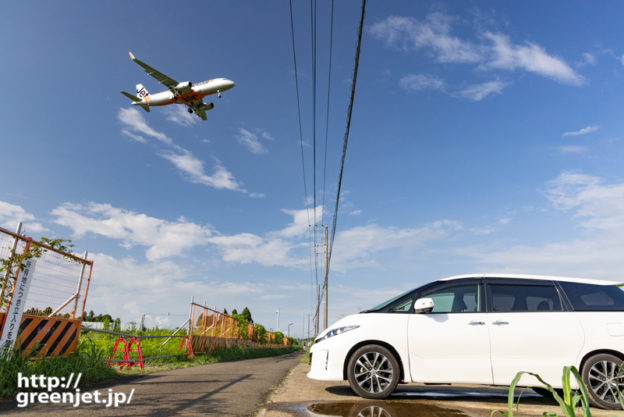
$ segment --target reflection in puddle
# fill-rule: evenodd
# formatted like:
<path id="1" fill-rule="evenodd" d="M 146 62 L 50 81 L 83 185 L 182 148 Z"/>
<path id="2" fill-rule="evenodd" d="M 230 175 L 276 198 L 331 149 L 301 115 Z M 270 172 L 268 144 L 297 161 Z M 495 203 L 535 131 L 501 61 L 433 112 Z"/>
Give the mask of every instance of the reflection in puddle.
<path id="1" fill-rule="evenodd" d="M 355 417 L 403 417 L 407 416 L 414 417 L 465 417 L 468 415 L 459 410 L 441 407 L 433 405 L 386 401 L 382 402 L 339 402 L 311 404 L 307 408 L 310 415 L 316 417 L 326 416 Z"/>

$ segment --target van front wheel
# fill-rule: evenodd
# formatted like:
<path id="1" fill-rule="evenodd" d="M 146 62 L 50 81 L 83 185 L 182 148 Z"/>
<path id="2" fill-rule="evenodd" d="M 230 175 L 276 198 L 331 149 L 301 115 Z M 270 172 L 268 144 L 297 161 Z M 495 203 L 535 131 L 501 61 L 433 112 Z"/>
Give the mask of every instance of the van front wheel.
<path id="1" fill-rule="evenodd" d="M 385 347 L 377 345 L 367 345 L 356 350 L 349 360 L 347 374 L 351 388 L 361 397 L 372 399 L 380 399 L 388 397 L 394 390 L 399 382 L 400 374 L 400 370 L 398 362 L 394 355 Z"/>

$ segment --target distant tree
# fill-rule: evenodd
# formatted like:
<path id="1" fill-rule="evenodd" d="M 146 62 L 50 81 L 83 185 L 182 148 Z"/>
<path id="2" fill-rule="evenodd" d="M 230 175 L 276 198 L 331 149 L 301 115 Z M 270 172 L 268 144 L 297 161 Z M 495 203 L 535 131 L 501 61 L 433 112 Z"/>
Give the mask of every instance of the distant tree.
<path id="1" fill-rule="evenodd" d="M 228 315 L 228 312 L 226 308 L 224 308 L 223 313 L 224 315 Z"/>
<path id="2" fill-rule="evenodd" d="M 238 313 L 236 309 L 234 308 L 232 311 L 232 316 L 237 315 Z"/>
<path id="3" fill-rule="evenodd" d="M 253 323 L 252 315 L 251 314 L 248 308 L 249 307 L 245 307 L 241 314 L 241 317 L 248 323 Z"/>
<path id="4" fill-rule="evenodd" d="M 255 324 L 254 326 L 256 330 L 257 340 L 260 343 L 266 343 L 266 338 L 267 332 L 265 328 L 260 324 Z"/>
<path id="5" fill-rule="evenodd" d="M 94 321 L 94 317 L 95 315 L 93 310 L 90 310 L 88 314 L 85 315 L 84 320 L 85 321 L 92 322 Z"/>
<path id="6" fill-rule="evenodd" d="M 274 343 L 277 344 L 282 345 L 283 343 L 284 336 L 283 333 L 280 332 L 276 332 L 274 333 L 275 337 Z"/>

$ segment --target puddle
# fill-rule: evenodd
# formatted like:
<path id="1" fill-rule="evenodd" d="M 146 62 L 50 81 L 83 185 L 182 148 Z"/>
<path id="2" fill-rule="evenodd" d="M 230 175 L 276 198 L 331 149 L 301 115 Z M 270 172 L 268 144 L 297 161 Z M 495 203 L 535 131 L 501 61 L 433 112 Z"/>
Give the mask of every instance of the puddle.
<path id="1" fill-rule="evenodd" d="M 469 416 L 460 410 L 433 405 L 386 401 L 382 402 L 342 402 L 320 403 L 311 404 L 307 407 L 308 415 L 312 417 L 332 417 L 336 416 L 343 417 L 447 417 L 465 417 Z"/>

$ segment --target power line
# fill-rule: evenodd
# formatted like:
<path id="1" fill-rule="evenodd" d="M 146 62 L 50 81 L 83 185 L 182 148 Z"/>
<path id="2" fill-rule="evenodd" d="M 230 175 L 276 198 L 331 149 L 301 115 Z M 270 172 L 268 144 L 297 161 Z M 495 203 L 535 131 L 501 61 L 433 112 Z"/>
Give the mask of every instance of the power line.
<path id="1" fill-rule="evenodd" d="M 306 180 L 304 151 L 302 130 L 300 96 L 298 81 L 298 75 L 296 55 L 293 15 L 292 0 L 289 1 L 290 11 L 290 18 L 291 34 L 293 59 L 295 75 L 296 93 L 297 99 L 298 121 L 300 143 L 301 155 L 302 176 L 304 189 L 304 203 L 306 210 L 308 225 L 310 225 L 310 216 L 308 204 L 307 184 Z M 308 236 L 310 247 L 310 269 L 313 263 L 312 256 L 312 251 L 314 247 L 311 231 L 308 228 Z M 318 285 L 318 276 L 315 277 L 311 269 L 310 270 L 311 276 L 311 280 L 314 286 Z"/>
<path id="2" fill-rule="evenodd" d="M 327 269 L 329 269 L 335 236 L 338 213 L 341 186 L 344 168 L 344 163 L 346 156 L 352 113 L 358 72 L 362 35 L 363 25 L 365 14 L 366 0 L 362 0 L 362 5 L 361 18 L 359 28 L 356 52 L 350 101 L 348 109 L 347 125 L 343 143 L 343 147 L 341 161 L 335 208 L 334 212 L 331 236 L 329 247 L 329 252 L 327 264 Z"/>
<path id="3" fill-rule="evenodd" d="M 302 174 L 304 189 L 304 202 L 306 209 L 308 220 L 308 224 L 310 224 L 310 218 L 307 200 L 308 196 L 307 191 L 307 187 L 305 171 L 304 146 L 303 145 L 302 131 L 301 114 L 300 97 L 298 81 L 298 75 L 295 43 L 294 28 L 293 17 L 292 0 L 289 1 L 290 9 L 290 15 L 291 33 L 293 57 L 295 76 L 296 92 L 297 100 L 298 120 L 301 154 Z"/>
<path id="4" fill-rule="evenodd" d="M 323 176 L 323 184 L 322 201 L 323 210 L 321 213 L 321 224 L 324 225 L 324 220 L 326 188 L 326 178 L 327 156 L 328 135 L 329 121 L 330 98 L 331 86 L 332 61 L 333 41 L 333 33 L 334 11 L 334 0 L 332 0 L 331 5 L 330 31 L 329 54 L 328 77 L 327 103 L 326 110 L 326 121 L 325 138 L 324 153 Z"/>
<path id="5" fill-rule="evenodd" d="M 316 78 L 317 74 L 316 55 L 317 18 L 317 13 L 316 0 L 310 0 L 311 35 L 312 69 L 312 103 L 313 101 L 312 112 L 313 142 L 313 213 L 314 227 L 313 231 L 314 253 L 315 281 L 318 286 L 318 271 L 319 269 L 317 251 L 316 252 L 317 242 L 317 213 L 316 190 L 316 137 L 316 103 L 317 89 Z"/>

